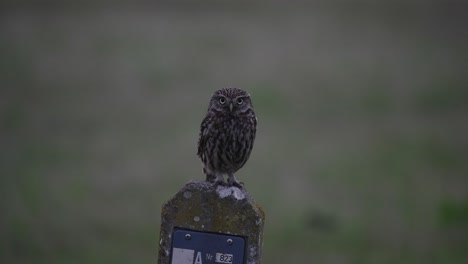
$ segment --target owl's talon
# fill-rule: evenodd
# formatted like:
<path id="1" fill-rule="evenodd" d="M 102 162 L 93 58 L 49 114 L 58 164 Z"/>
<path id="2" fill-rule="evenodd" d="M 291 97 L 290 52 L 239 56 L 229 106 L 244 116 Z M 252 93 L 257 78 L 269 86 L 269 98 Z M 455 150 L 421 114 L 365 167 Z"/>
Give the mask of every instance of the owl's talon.
<path id="1" fill-rule="evenodd" d="M 236 180 L 235 179 L 233 180 L 228 179 L 228 185 L 230 186 L 234 186 L 240 188 L 238 189 L 242 189 L 244 187 L 244 183 Z"/>
<path id="2" fill-rule="evenodd" d="M 244 186 L 244 184 L 245 183 L 236 181 L 231 184 L 229 185 L 237 187 L 240 189 L 242 189 Z"/>
<path id="3" fill-rule="evenodd" d="M 221 185 L 222 186 L 229 186 L 227 185 L 229 184 L 224 181 L 217 180 L 212 182 L 215 186 Z"/>

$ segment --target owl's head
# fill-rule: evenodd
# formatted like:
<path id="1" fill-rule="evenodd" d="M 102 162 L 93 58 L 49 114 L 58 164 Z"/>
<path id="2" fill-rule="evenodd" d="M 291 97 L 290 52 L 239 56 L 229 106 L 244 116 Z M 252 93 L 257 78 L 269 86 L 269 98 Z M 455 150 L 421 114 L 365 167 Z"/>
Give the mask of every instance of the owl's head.
<path id="1" fill-rule="evenodd" d="M 244 114 L 248 112 L 252 109 L 252 103 L 249 94 L 245 91 L 239 88 L 224 88 L 215 92 L 212 97 L 210 102 L 209 109 L 218 112 L 237 114 Z"/>

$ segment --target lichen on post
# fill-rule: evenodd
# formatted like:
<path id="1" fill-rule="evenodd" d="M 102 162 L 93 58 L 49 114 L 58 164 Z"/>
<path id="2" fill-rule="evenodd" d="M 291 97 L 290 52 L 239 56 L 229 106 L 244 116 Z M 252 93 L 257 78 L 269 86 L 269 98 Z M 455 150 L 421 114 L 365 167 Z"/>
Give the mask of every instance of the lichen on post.
<path id="1" fill-rule="evenodd" d="M 205 181 L 191 181 L 184 186 L 175 196 L 164 204 L 162 208 L 159 253 L 158 264 L 171 264 L 172 244 L 173 232 L 177 229 L 184 229 L 202 232 L 223 234 L 241 237 L 245 239 L 244 263 L 251 264 L 259 264 L 261 261 L 261 251 L 263 240 L 263 231 L 265 215 L 262 209 L 244 188 L 231 187 L 213 184 Z M 202 263 L 212 263 L 210 262 L 199 262 Z"/>

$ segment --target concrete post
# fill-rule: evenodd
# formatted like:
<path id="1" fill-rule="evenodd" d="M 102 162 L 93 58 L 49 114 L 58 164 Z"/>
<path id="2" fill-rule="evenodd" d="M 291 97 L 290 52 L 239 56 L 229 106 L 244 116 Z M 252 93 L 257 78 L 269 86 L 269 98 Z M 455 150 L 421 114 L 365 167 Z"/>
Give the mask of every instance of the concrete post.
<path id="1" fill-rule="evenodd" d="M 261 253 L 265 215 L 262 209 L 245 189 L 220 185 L 216 186 L 206 181 L 191 181 L 184 186 L 175 196 L 164 204 L 162 208 L 158 264 L 182 264 L 234 263 L 261 264 Z M 226 253 L 234 247 L 235 242 L 237 246 L 242 245 L 242 254 Z M 179 237 L 184 240 L 184 236 L 187 241 L 179 241 Z M 182 230 L 183 234 L 177 230 Z"/>

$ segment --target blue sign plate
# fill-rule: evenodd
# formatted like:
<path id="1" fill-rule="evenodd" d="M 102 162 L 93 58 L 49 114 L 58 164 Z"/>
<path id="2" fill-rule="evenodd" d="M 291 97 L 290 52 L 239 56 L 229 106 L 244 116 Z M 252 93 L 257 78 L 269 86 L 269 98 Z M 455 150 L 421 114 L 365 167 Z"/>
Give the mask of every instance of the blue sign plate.
<path id="1" fill-rule="evenodd" d="M 182 229 L 178 229 L 173 232 L 172 256 L 171 264 L 213 264 L 217 263 L 226 264 L 240 264 L 244 263 L 245 241 L 243 237 L 222 234 L 210 233 L 187 230 Z"/>

